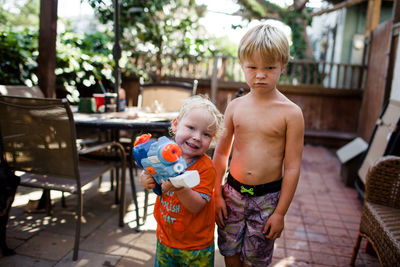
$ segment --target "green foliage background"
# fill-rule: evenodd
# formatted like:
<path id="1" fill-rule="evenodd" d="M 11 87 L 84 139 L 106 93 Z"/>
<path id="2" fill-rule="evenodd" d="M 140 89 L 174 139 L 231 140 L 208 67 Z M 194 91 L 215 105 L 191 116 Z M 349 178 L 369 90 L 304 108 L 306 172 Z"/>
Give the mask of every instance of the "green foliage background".
<path id="1" fill-rule="evenodd" d="M 111 33 L 77 34 L 68 31 L 58 36 L 57 44 L 56 83 L 56 89 L 57 97 L 67 97 L 70 102 L 77 102 L 79 95 L 84 96 L 90 96 L 96 92 L 101 92 L 100 81 L 106 90 L 113 88 L 113 79 L 112 74 L 113 64 L 113 59 L 110 52 L 112 43 Z M 30 86 L 38 84 L 37 74 L 38 36 L 38 32 L 26 30 L 16 31 L 2 29 L 0 33 L 0 84 L 19 85 L 24 84 Z"/>
<path id="2" fill-rule="evenodd" d="M 205 6 L 196 6 L 194 0 L 127 0 L 121 2 L 121 32 L 122 54 L 120 64 L 123 69 L 122 75 L 129 75 L 149 77 L 147 73 L 133 65 L 130 59 L 140 52 L 155 53 L 160 56 L 167 54 L 171 55 L 175 58 L 195 57 L 201 60 L 202 56 L 224 55 L 236 56 L 236 45 L 225 38 L 210 38 L 198 31 L 198 19 L 205 11 Z M 110 0 L 107 4 L 100 0 L 85 0 L 93 6 L 97 13 L 99 20 L 109 26 L 104 30 L 89 34 L 77 33 L 68 30 L 57 35 L 56 92 L 57 97 L 67 97 L 71 103 L 77 102 L 80 96 L 90 96 L 96 92 L 101 92 L 102 86 L 105 90 L 113 88 L 114 79 L 112 71 L 114 67 L 112 52 L 114 40 L 114 34 L 112 26 L 113 18 L 113 8 Z M 21 85 L 33 86 L 38 84 L 37 71 L 39 16 L 40 0 L 29 0 L 14 2 L 19 12 L 13 13 L 3 7 L 12 0 L 0 0 L 0 19 L 5 22 L 0 25 L 0 84 Z M 63 21 L 68 29 L 70 23 Z"/>

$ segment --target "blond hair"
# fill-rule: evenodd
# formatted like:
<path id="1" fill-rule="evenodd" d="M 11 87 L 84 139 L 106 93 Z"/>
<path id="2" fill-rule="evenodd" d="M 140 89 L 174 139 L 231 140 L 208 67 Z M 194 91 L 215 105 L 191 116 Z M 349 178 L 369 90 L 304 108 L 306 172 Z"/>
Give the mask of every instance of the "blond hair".
<path id="1" fill-rule="evenodd" d="M 253 56 L 255 52 L 258 52 L 263 60 L 269 62 L 281 62 L 282 66 L 285 67 L 289 61 L 290 55 L 289 43 L 287 38 L 283 32 L 279 29 L 271 25 L 261 24 L 250 29 L 242 38 L 239 44 L 238 53 L 238 58 L 241 63 L 245 60 L 249 59 Z"/>
<path id="2" fill-rule="evenodd" d="M 220 137 L 223 131 L 223 115 L 211 101 L 206 96 L 202 95 L 194 95 L 185 100 L 179 111 L 179 113 L 176 119 L 179 121 L 189 112 L 194 109 L 203 109 L 207 110 L 213 119 L 213 123 L 208 128 L 215 128 L 213 139 Z M 170 134 L 174 135 L 173 134 L 170 128 Z"/>

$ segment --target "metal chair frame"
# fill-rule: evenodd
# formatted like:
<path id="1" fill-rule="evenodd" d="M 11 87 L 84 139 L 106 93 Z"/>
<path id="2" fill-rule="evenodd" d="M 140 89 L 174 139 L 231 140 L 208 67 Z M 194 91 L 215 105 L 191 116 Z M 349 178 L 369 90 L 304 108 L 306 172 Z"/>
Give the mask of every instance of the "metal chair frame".
<path id="1" fill-rule="evenodd" d="M 156 99 L 160 105 L 166 109 L 166 111 L 170 111 L 174 112 L 179 110 L 185 99 L 196 94 L 197 92 L 198 81 L 194 80 L 192 84 L 185 82 L 167 81 L 151 83 L 145 83 L 141 80 L 140 82 L 138 100 L 138 107 L 145 108 L 150 108 Z M 130 146 L 127 146 L 128 154 L 128 160 L 131 182 L 133 179 L 133 168 L 135 168 L 134 160 L 132 155 L 133 143 L 136 137 L 142 133 L 137 132 L 132 132 Z M 143 224 L 144 224 L 147 218 L 148 198 L 149 190 L 144 189 L 145 194 L 144 197 L 144 201 Z M 164 135 L 168 136 L 169 134 L 167 129 L 156 130 L 153 129 L 145 132 L 150 133 L 155 137 L 158 137 Z"/>
<path id="2" fill-rule="evenodd" d="M 0 96 L 0 138 L 1 160 L 5 160 L 13 170 L 25 172 L 21 177 L 21 186 L 33 187 L 66 192 L 77 195 L 77 218 L 75 230 L 75 238 L 73 256 L 74 262 L 78 257 L 82 216 L 83 210 L 83 194 L 82 187 L 96 179 L 106 172 L 114 169 L 121 170 L 118 193 L 120 206 L 119 213 L 119 226 L 124 226 L 123 220 L 125 211 L 125 154 L 123 146 L 117 142 L 109 142 L 82 149 L 78 151 L 76 139 L 76 131 L 72 113 L 68 103 L 65 99 L 47 99 Z M 91 159 L 85 160 L 84 155 Z M 64 158 L 59 160 L 56 156 Z"/>

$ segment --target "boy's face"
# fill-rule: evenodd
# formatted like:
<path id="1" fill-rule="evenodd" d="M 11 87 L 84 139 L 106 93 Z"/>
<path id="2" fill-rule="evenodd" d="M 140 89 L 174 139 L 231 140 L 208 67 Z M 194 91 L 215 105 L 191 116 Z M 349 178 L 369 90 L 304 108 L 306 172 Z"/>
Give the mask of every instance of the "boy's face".
<path id="1" fill-rule="evenodd" d="M 269 91 L 274 90 L 279 81 L 280 76 L 283 71 L 283 67 L 280 61 L 274 62 L 270 62 L 264 61 L 259 53 L 255 53 L 250 57 L 242 61 L 241 65 L 244 73 L 247 84 L 254 90 L 260 91 L 258 90 Z"/>
<path id="2" fill-rule="evenodd" d="M 199 108 L 188 111 L 180 120 L 174 119 L 171 126 L 172 129 L 175 133 L 175 142 L 179 145 L 182 150 L 182 155 L 184 159 L 188 162 L 195 158 L 195 157 L 203 155 L 208 149 L 210 145 L 212 139 L 215 133 L 214 127 L 210 128 L 213 123 L 213 118 L 207 110 Z"/>

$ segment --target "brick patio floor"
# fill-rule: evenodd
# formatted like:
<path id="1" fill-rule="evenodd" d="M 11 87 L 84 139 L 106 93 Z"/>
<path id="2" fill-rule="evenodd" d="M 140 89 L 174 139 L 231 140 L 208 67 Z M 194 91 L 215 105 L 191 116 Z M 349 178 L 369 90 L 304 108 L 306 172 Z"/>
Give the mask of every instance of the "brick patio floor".
<path id="1" fill-rule="evenodd" d="M 139 232 L 135 231 L 135 211 L 132 203 L 129 182 L 127 182 L 127 195 L 128 211 L 125 219 L 126 225 L 122 228 L 118 227 L 118 206 L 114 205 L 114 192 L 109 190 L 111 184 L 106 176 L 99 188 L 97 182 L 93 183 L 84 197 L 84 220 L 82 227 L 79 257 L 76 262 L 72 262 L 72 253 L 75 227 L 73 209 L 75 202 L 74 196 L 67 196 L 67 209 L 60 206 L 60 194 L 52 191 L 52 199 L 54 199 L 54 212 L 52 217 L 42 213 L 28 213 L 24 212 L 29 200 L 39 199 L 42 191 L 19 187 L 13 206 L 8 227 L 7 238 L 8 246 L 16 250 L 16 255 L 0 258 L 0 266 L 36 267 L 49 266 L 153 266 L 155 247 L 155 222 L 151 213 Z M 354 188 L 345 187 L 340 177 L 340 164 L 334 153 L 322 147 L 306 145 L 304 149 L 301 177 L 298 188 L 285 220 L 285 229 L 281 238 L 276 241 L 272 266 L 348 266 L 358 230 L 362 205 Z M 377 258 L 365 253 L 366 240 L 363 240 L 355 266 L 379 266 Z M 223 258 L 216 250 L 215 267 L 224 267 Z M 139 204 L 142 208 L 144 195 L 143 190 L 139 188 Z M 155 195 L 150 193 L 150 204 L 154 203 Z M 149 212 L 152 213 L 153 206 L 149 206 Z M 144 213 L 141 207 L 140 214 Z"/>

